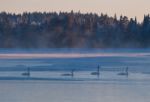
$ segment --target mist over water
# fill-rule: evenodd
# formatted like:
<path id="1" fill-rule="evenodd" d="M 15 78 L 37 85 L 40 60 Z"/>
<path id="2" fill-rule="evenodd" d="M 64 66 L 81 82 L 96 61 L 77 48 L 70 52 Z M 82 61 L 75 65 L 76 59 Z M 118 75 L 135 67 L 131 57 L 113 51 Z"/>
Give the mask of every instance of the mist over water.
<path id="1" fill-rule="evenodd" d="M 31 67 L 31 70 L 36 71 L 61 71 L 74 69 L 78 71 L 83 71 L 96 70 L 97 66 L 99 65 L 102 67 L 101 70 L 108 71 L 116 71 L 121 70 L 126 67 L 129 67 L 129 71 L 136 72 L 150 72 L 150 67 L 149 69 L 150 63 L 150 49 L 67 49 L 64 48 L 60 49 L 0 49 L 0 65 L 1 63 L 0 70 L 3 71 L 19 71 L 26 70 L 26 67 Z"/>

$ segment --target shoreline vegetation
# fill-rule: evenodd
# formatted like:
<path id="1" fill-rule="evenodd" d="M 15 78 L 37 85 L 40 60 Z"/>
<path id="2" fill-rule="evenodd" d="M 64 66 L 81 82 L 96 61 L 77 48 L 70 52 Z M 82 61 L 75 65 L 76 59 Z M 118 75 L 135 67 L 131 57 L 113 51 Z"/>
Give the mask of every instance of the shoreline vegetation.
<path id="1" fill-rule="evenodd" d="M 117 17 L 116 14 L 112 17 L 111 17 L 106 14 L 101 13 L 101 15 L 95 14 L 96 13 L 91 13 L 83 14 L 79 12 L 75 12 L 71 11 L 72 12 L 58 12 L 60 13 L 52 12 L 47 13 L 45 12 L 32 12 L 34 13 L 27 12 L 20 14 L 14 14 L 3 12 L 0 13 L 0 48 L 149 48 L 150 46 L 150 18 L 149 14 L 144 16 L 143 20 L 140 24 L 137 20 L 136 17 L 131 19 L 126 16 L 123 16 Z"/>

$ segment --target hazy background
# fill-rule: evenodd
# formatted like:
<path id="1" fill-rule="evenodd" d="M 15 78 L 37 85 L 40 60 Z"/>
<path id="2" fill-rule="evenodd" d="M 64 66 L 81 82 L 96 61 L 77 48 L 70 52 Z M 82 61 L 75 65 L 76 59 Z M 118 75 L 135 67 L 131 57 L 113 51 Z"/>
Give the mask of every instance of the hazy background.
<path id="1" fill-rule="evenodd" d="M 90 12 L 96 13 L 100 14 L 101 12 L 106 13 L 111 16 L 112 16 L 116 13 L 118 16 L 122 14 L 123 15 L 125 15 L 129 17 L 133 17 L 137 16 L 138 21 L 140 21 L 143 19 L 143 15 L 146 14 L 150 13 L 150 8 L 149 3 L 150 5 L 150 0 L 0 0 L 0 11 L 13 12 L 17 13 L 21 13 L 27 11 L 33 12 L 34 11 L 47 11 L 45 12 L 54 11 L 58 11 L 56 12 L 63 11 L 69 11 L 73 10 L 77 12 L 79 11 L 83 13 Z"/>

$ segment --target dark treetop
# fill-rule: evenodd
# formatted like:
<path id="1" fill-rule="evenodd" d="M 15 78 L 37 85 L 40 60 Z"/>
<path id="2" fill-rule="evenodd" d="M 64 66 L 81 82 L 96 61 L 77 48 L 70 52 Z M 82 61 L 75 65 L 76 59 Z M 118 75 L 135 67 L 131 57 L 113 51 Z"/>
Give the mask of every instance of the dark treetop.
<path id="1" fill-rule="evenodd" d="M 125 16 L 120 16 L 119 20 L 118 18 L 117 20 L 116 14 L 114 17 L 110 17 L 106 14 L 102 14 L 100 15 L 89 13 L 91 14 L 81 14 L 80 12 L 76 13 L 75 14 L 72 10 L 70 13 L 63 12 L 57 13 L 56 12 L 46 13 L 37 12 L 31 13 L 15 14 L 11 14 L 3 12 L 0 13 L 0 48 L 131 48 L 150 47 L 150 16 L 145 14 L 144 19 L 141 23 L 137 22 L 136 18 L 132 19 L 134 18 L 129 19 Z"/>

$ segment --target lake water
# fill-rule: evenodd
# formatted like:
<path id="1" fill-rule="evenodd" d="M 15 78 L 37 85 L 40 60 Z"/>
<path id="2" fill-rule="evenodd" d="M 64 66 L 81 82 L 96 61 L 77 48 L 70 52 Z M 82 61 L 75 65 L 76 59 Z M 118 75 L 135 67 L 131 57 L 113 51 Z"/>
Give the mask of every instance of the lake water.
<path id="1" fill-rule="evenodd" d="M 145 81 L 139 82 L 138 81 L 132 82 L 127 82 L 129 81 L 124 82 L 104 81 L 27 81 L 23 80 L 25 81 L 0 81 L 0 101 L 3 102 L 149 102 L 150 92 L 149 93 L 150 87 L 150 83 Z"/>
<path id="2" fill-rule="evenodd" d="M 150 49 L 37 49 L 0 49 L 0 102 L 149 102 L 150 92 Z M 96 72 L 98 64 L 100 67 L 100 76 L 95 75 L 91 75 L 92 72 Z M 28 67 L 30 68 L 30 77 L 21 75 L 26 72 Z M 128 75 L 118 75 L 118 73 L 124 72 L 126 67 L 128 67 Z M 74 76 L 61 76 L 64 74 L 70 74 L 72 69 L 74 72 Z"/>
<path id="3" fill-rule="evenodd" d="M 96 70 L 98 65 L 99 65 L 101 66 L 101 70 L 107 71 L 107 70 L 111 71 L 122 70 L 126 67 L 129 67 L 129 71 L 134 72 L 150 72 L 150 49 L 99 49 L 37 49 L 10 49 L 0 49 L 0 70 L 3 71 L 10 71 L 8 70 L 15 71 L 21 71 L 26 70 L 27 67 L 29 67 L 34 71 L 60 71 L 69 70 L 73 69 L 77 71 L 86 71 L 88 70 L 92 71 Z"/>

